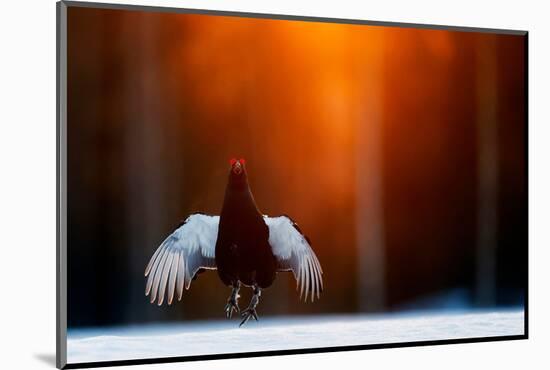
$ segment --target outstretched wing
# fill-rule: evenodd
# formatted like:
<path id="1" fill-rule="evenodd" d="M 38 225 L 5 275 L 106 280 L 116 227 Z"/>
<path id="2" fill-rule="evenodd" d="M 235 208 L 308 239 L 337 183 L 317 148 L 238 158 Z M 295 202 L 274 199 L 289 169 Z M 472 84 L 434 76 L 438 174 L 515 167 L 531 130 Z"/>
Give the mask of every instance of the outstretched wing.
<path id="1" fill-rule="evenodd" d="M 181 300 L 184 285 L 187 290 L 193 278 L 199 269 L 216 269 L 215 256 L 215 246 L 218 232 L 219 216 L 212 216 L 201 214 L 193 214 L 186 219 L 184 223 L 165 239 L 155 252 L 148 264 L 145 271 L 145 277 L 148 277 L 145 292 L 146 296 L 150 295 L 151 304 L 158 298 L 158 306 L 163 304 L 165 293 L 167 293 L 168 304 L 171 304 L 176 290 L 178 294 L 178 300 Z"/>
<path id="2" fill-rule="evenodd" d="M 307 300 L 309 293 L 311 296 L 313 302 L 315 294 L 319 300 L 320 293 L 323 289 L 323 285 L 322 276 L 323 272 L 320 264 L 310 245 L 308 238 L 303 234 L 295 222 L 287 216 L 273 217 L 264 216 L 264 220 L 269 228 L 269 244 L 271 245 L 272 251 L 278 261 L 278 271 L 292 271 L 297 282 L 297 290 L 300 286 L 300 299 L 305 290 L 304 300 Z"/>

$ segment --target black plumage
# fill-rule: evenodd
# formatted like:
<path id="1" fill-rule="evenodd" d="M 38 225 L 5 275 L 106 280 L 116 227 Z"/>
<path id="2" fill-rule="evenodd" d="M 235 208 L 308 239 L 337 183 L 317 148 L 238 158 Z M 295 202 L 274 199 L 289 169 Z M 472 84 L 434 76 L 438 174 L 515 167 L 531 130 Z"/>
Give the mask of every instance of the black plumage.
<path id="1" fill-rule="evenodd" d="M 245 164 L 238 161 L 232 166 L 226 187 L 224 201 L 220 216 L 219 227 L 215 250 L 215 254 L 217 269 L 220 279 L 227 285 L 235 286 L 239 281 L 248 286 L 257 285 L 261 288 L 267 288 L 272 284 L 275 278 L 277 262 L 269 244 L 269 230 L 257 206 L 249 186 Z"/>

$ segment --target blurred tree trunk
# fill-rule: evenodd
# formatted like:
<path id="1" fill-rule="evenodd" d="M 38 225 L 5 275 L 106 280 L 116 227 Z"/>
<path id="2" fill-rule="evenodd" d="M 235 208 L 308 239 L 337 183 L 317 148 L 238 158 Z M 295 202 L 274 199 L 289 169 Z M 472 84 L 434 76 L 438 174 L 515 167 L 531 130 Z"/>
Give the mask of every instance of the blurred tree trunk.
<path id="1" fill-rule="evenodd" d="M 167 165 L 163 153 L 165 142 L 163 130 L 166 126 L 166 112 L 159 109 L 158 99 L 162 99 L 158 94 L 162 89 L 160 76 L 158 72 L 160 68 L 156 43 L 161 25 L 158 21 L 158 17 L 154 17 L 147 13 L 128 13 L 125 18 L 123 34 L 134 34 L 134 38 L 122 46 L 128 49 L 124 54 L 125 67 L 128 71 L 123 94 L 126 99 L 124 106 L 120 107 L 126 120 L 124 135 L 127 189 L 126 194 L 127 229 L 128 267 L 129 275 L 126 279 L 128 299 L 126 309 L 126 318 L 130 323 L 144 317 L 151 319 L 149 310 L 143 311 L 144 304 L 148 304 L 148 298 L 144 294 L 145 285 L 144 272 L 145 265 L 162 240 L 158 238 L 165 230 L 167 213 L 162 211 L 167 209 L 163 182 L 167 172 Z M 138 77 L 131 80 L 130 76 Z M 136 22 L 136 17 L 141 19 Z"/>
<path id="2" fill-rule="evenodd" d="M 371 312 L 382 311 L 385 307 L 385 269 L 383 195 L 382 133 L 383 91 L 383 68 L 384 54 L 383 40 L 379 43 L 380 48 L 370 55 L 367 61 L 368 65 L 362 68 L 364 82 L 360 105 L 362 109 L 357 130 L 357 185 L 357 218 L 358 292 L 358 310 Z"/>
<path id="3" fill-rule="evenodd" d="M 497 90 L 497 50 L 496 35 L 481 35 L 478 39 L 478 44 L 476 49 L 477 69 L 477 130 L 478 152 L 478 213 L 477 264 L 475 300 L 477 305 L 483 306 L 494 305 L 496 301 L 496 260 L 497 232 L 498 162 Z"/>

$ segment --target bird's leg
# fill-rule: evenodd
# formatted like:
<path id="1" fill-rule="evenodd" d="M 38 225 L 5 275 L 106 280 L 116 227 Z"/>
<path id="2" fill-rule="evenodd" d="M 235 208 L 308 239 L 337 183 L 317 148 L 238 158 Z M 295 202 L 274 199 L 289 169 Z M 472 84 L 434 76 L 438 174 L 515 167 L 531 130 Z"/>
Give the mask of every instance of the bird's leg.
<path id="1" fill-rule="evenodd" d="M 238 294 L 240 287 L 240 283 L 238 280 L 237 282 L 233 284 L 233 287 L 232 292 L 230 296 L 227 301 L 227 303 L 225 307 L 226 318 L 231 319 L 233 312 L 233 311 L 238 312 L 240 312 L 240 309 L 238 305 L 238 298 L 241 296 Z"/>
<path id="2" fill-rule="evenodd" d="M 250 303 L 247 309 L 244 310 L 240 315 L 244 318 L 243 319 L 240 324 L 239 327 L 246 323 L 250 318 L 251 317 L 253 317 L 257 322 L 258 320 L 258 316 L 256 310 L 257 305 L 258 305 L 261 294 L 261 290 L 256 284 L 254 287 L 254 294 L 251 299 Z"/>

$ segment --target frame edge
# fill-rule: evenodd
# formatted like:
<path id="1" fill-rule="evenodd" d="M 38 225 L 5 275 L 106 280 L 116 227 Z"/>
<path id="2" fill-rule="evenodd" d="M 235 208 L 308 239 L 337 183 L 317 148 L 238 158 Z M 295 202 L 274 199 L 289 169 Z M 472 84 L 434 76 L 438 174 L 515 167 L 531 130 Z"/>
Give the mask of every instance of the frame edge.
<path id="1" fill-rule="evenodd" d="M 66 135 L 67 97 L 67 4 L 60 0 L 56 5 L 56 134 L 56 232 L 56 318 L 56 367 L 62 370 L 67 364 L 67 263 L 66 206 L 67 202 L 66 189 L 66 159 L 67 139 Z"/>
<path id="2" fill-rule="evenodd" d="M 489 28 L 469 26 L 457 26 L 437 24 L 412 23 L 393 21 L 384 21 L 366 20 L 346 18 L 335 18 L 319 16 L 308 16 L 283 14 L 260 13 L 225 10 L 221 10 L 190 8 L 184 8 L 163 6 L 143 5 L 121 4 L 97 2 L 88 2 L 68 0 L 61 0 L 66 6 L 85 8 L 138 11 L 186 14 L 211 15 L 248 18 L 278 20 L 332 23 L 389 27 L 411 28 L 431 30 L 442 30 L 447 31 L 470 32 L 491 33 L 524 36 L 528 30 L 504 29 Z"/>

